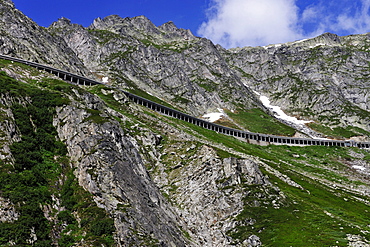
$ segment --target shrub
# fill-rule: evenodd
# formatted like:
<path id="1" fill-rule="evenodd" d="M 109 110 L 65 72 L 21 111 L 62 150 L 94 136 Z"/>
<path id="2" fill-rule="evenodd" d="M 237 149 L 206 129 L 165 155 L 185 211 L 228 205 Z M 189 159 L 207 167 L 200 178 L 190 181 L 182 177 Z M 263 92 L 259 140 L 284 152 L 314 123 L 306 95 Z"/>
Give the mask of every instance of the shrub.
<path id="1" fill-rule="evenodd" d="M 58 213 L 58 220 L 65 222 L 68 224 L 74 224 L 76 222 L 75 218 L 74 218 L 69 210 L 65 210 L 67 211 L 62 211 Z"/>
<path id="2" fill-rule="evenodd" d="M 62 236 L 58 242 L 59 246 L 62 247 L 69 247 L 74 245 L 75 241 L 74 237 L 69 235 L 62 235 Z"/>
<path id="3" fill-rule="evenodd" d="M 92 223 L 91 228 L 91 233 L 96 236 L 109 235 L 113 232 L 115 231 L 114 222 L 113 220 L 109 218 L 104 218 L 106 219 L 98 220 Z"/>

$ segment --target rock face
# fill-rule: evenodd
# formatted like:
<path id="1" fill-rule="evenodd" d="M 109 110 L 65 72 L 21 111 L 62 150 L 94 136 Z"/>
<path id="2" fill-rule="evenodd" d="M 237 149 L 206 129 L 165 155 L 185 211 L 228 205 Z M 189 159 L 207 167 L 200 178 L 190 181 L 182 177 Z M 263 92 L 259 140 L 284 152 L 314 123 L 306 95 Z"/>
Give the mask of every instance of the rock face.
<path id="1" fill-rule="evenodd" d="M 157 27 L 144 16 L 132 18 L 122 18 L 118 16 L 109 16 L 103 19 L 97 18 L 88 29 L 71 23 L 65 19 L 61 19 L 51 25 L 48 30 L 60 36 L 80 58 L 90 70 L 109 76 L 121 87 L 144 91 L 187 111 L 197 116 L 218 108 L 235 109 L 237 103 L 249 108 L 255 107 L 259 104 L 253 93 L 240 82 L 240 78 L 237 77 L 220 54 L 221 47 L 213 45 L 209 40 L 194 37 L 189 30 L 178 29 L 172 22 Z"/>
<path id="2" fill-rule="evenodd" d="M 240 76 L 244 78 L 243 82 L 252 89 L 270 97 L 274 104 L 278 105 L 291 114 L 305 117 L 325 123 L 330 123 L 331 127 L 351 125 L 369 130 L 369 108 L 370 110 L 368 73 L 369 67 L 368 62 L 370 58 L 368 50 L 369 38 L 368 34 L 362 35 L 354 35 L 346 37 L 341 37 L 327 33 L 313 39 L 278 45 L 274 45 L 263 47 L 234 49 L 225 54 L 229 57 L 230 64 L 241 70 Z"/>
<path id="3" fill-rule="evenodd" d="M 159 27 L 154 26 L 146 17 L 127 18 L 123 19 L 117 16 L 109 16 L 103 19 L 96 19 L 90 27 L 86 29 L 62 19 L 52 25 L 49 29 L 62 37 L 89 69 L 108 74 L 122 87 L 142 90 L 171 103 L 196 116 L 220 108 L 234 110 L 242 105 L 243 110 L 261 106 L 256 91 L 271 98 L 273 104 L 281 106 L 289 114 L 339 127 L 345 127 L 349 125 L 370 130 L 368 115 L 369 110 L 367 73 L 369 56 L 367 51 L 368 35 L 358 35 L 341 37 L 331 34 L 325 34 L 313 39 L 266 47 L 233 49 L 228 51 L 219 46 L 215 46 L 208 40 L 195 37 L 188 31 L 179 29 L 172 23 L 167 23 Z"/>
<path id="4" fill-rule="evenodd" d="M 70 156 L 76 167 L 75 173 L 80 185 L 92 194 L 96 203 L 105 209 L 114 218 L 117 231 L 116 240 L 119 246 L 140 245 L 145 245 L 155 240 L 166 246 L 185 246 L 186 242 L 178 228 L 177 218 L 155 185 L 151 180 L 144 166 L 140 155 L 133 142 L 120 127 L 118 122 L 110 121 L 100 124 L 88 121 L 89 113 L 79 108 L 82 106 L 68 106 L 58 109 L 55 125 L 58 129 L 59 136 L 67 145 Z M 80 95 L 88 109 L 104 111 L 104 105 L 99 99 L 89 94 Z M 139 239 L 142 235 L 147 239 Z M 124 119 L 124 116 L 119 116 Z"/>
<path id="5" fill-rule="evenodd" d="M 17 57 L 40 63 L 52 65 L 64 70 L 80 73 L 84 75 L 90 75 L 89 72 L 75 54 L 64 41 L 63 39 L 57 36 L 53 36 L 42 27 L 39 26 L 29 18 L 25 16 L 22 12 L 14 8 L 12 1 L 6 0 L 7 1 L 2 0 L 0 3 L 0 34 L 0 50 L 1 54 Z"/>
<path id="6" fill-rule="evenodd" d="M 244 195 L 243 190 L 226 189 L 232 186 L 241 186 L 241 184 L 270 186 L 269 182 L 259 169 L 257 163 L 253 160 L 230 158 L 220 159 L 214 149 L 206 146 L 196 147 L 189 147 L 193 154 L 189 159 L 193 160 L 182 167 L 176 168 L 169 174 L 164 171 L 167 164 L 177 166 L 159 151 L 159 145 L 162 138 L 144 129 L 140 129 L 140 134 L 131 136 L 119 127 L 119 123 L 109 119 L 110 113 L 124 121 L 131 121 L 124 116 L 110 110 L 96 96 L 75 92 L 79 99 L 83 99 L 84 103 L 59 108 L 54 123 L 57 127 L 59 136 L 67 145 L 72 162 L 76 167 L 75 174 L 82 186 L 93 195 L 96 203 L 107 211 L 115 220 L 116 232 L 116 241 L 123 246 L 140 243 L 144 245 L 157 242 L 161 243 L 165 246 L 231 246 L 233 240 L 227 236 L 227 232 L 236 226 L 235 216 L 239 214 L 243 208 L 242 199 Z M 106 117 L 106 122 L 100 124 L 89 121 L 90 115 L 83 107 L 107 113 L 100 116 Z M 144 165 L 154 163 L 158 172 L 151 179 Z M 192 142 L 192 137 L 186 134 L 177 134 L 173 141 L 180 137 L 183 142 Z M 181 156 L 178 152 L 170 154 L 170 159 Z M 172 127 L 166 126 L 173 132 L 179 131 Z M 173 177 L 180 172 L 174 184 Z M 162 192 L 168 195 L 167 199 L 163 198 Z M 173 193 L 167 191 L 171 186 Z M 182 235 L 187 232 L 188 239 Z"/>
<path id="7" fill-rule="evenodd" d="M 173 205 L 176 212 L 184 222 L 184 229 L 188 229 L 188 233 L 196 246 L 231 246 L 233 239 L 227 236 L 227 232 L 236 226 L 236 222 L 234 218 L 242 211 L 243 205 L 242 198 L 246 195 L 241 188 L 242 184 L 266 186 L 271 186 L 268 180 L 261 172 L 257 164 L 254 160 L 230 158 L 221 159 L 214 149 L 206 145 L 197 146 L 185 138 L 178 139 L 174 137 L 171 142 L 170 153 L 161 155 L 156 164 L 153 178 L 156 183 L 169 198 Z M 177 152 L 171 152 L 172 148 L 178 150 Z"/>
<path id="8" fill-rule="evenodd" d="M 12 112 L 9 108 L 14 102 L 15 99 L 11 97 L 7 94 L 0 94 L 0 117 L 2 121 L 0 123 L 0 141 L 2 144 L 0 148 L 0 160 L 6 162 L 10 162 L 14 160 L 11 154 L 9 146 L 13 143 L 20 140 L 20 135 L 15 124 L 14 118 Z"/>
<path id="9" fill-rule="evenodd" d="M 12 206 L 12 203 L 5 199 L 0 197 L 0 222 L 12 222 L 18 219 L 19 218 L 19 214 L 15 209 L 13 204 Z"/>

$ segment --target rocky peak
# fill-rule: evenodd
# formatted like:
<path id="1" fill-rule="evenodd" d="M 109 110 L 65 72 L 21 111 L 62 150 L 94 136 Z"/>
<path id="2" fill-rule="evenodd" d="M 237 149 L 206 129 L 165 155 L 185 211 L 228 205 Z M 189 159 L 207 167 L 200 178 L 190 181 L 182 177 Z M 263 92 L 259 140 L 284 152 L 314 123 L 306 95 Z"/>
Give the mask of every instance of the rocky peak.
<path id="1" fill-rule="evenodd" d="M 0 4 L 0 30 L 1 34 L 0 39 L 0 53 L 6 55 L 17 57 L 44 64 L 48 64 L 61 69 L 85 75 L 89 75 L 89 71 L 84 66 L 73 51 L 68 46 L 66 42 L 60 37 L 56 35 L 51 35 L 51 33 L 38 25 L 20 11 L 15 8 L 11 1 L 1 1 L 5 4 Z M 68 24 L 67 19 L 63 19 L 59 24 L 64 23 L 64 25 Z"/>
<path id="2" fill-rule="evenodd" d="M 102 18 L 96 18 L 93 22 L 88 28 L 94 30 L 105 30 L 113 32 L 117 34 L 126 35 L 134 37 L 140 39 L 148 39 L 151 37 L 156 37 L 156 42 L 162 43 L 163 40 L 169 41 L 182 39 L 189 40 L 195 38 L 190 30 L 180 29 L 171 21 L 164 24 L 158 27 L 153 24 L 147 17 L 143 16 L 139 16 L 131 18 L 127 17 L 123 18 L 117 15 L 113 15 Z"/>
<path id="3" fill-rule="evenodd" d="M 63 17 L 54 22 L 50 25 L 48 29 L 53 33 L 58 33 L 60 29 L 61 30 L 64 30 L 67 36 L 71 33 L 76 33 L 81 36 L 83 32 L 84 33 L 87 33 L 88 31 L 82 25 L 78 24 L 72 23 L 70 19 Z"/>
<path id="4" fill-rule="evenodd" d="M 321 35 L 320 35 L 312 40 L 314 40 L 320 42 L 322 42 L 328 45 L 335 44 L 341 44 L 341 37 L 338 36 L 338 35 L 331 33 L 325 33 Z"/>
<path id="5" fill-rule="evenodd" d="M 6 4 L 12 7 L 13 9 L 14 7 L 14 2 L 13 4 L 12 0 L 0 0 L 1 5 L 2 4 Z"/>
<path id="6" fill-rule="evenodd" d="M 92 29 L 104 30 L 117 24 L 118 24 L 122 23 L 124 19 L 117 15 L 111 15 L 109 16 L 103 18 L 103 19 L 99 17 L 94 20 L 92 24 L 87 28 Z"/>
<path id="7" fill-rule="evenodd" d="M 165 23 L 157 28 L 169 34 L 166 35 L 173 37 L 172 38 L 176 37 L 180 38 L 184 38 L 187 40 L 192 39 L 196 38 L 195 37 L 190 30 L 183 29 L 179 29 L 172 21 Z"/>
<path id="8" fill-rule="evenodd" d="M 77 28 L 81 28 L 79 29 L 83 28 L 82 25 L 77 24 L 73 24 L 70 19 L 63 17 L 57 20 L 57 21 L 52 23 L 50 26 L 50 28 L 71 28 L 69 27 Z"/>
<path id="9" fill-rule="evenodd" d="M 67 18 L 63 17 L 59 19 L 58 20 L 58 21 L 52 23 L 51 26 L 54 27 L 61 27 L 73 25 L 71 24 L 71 20 Z"/>
<path id="10" fill-rule="evenodd" d="M 159 28 L 165 31 L 170 32 L 174 32 L 178 30 L 177 26 L 171 21 L 168 22 L 163 24 L 164 25 L 159 26 Z"/>
<path id="11" fill-rule="evenodd" d="M 156 27 L 147 17 L 143 16 L 139 16 L 132 18 L 128 18 L 125 20 L 129 20 L 135 27 L 136 28 L 143 31 L 150 31 L 148 32 L 155 30 L 153 29 L 157 29 Z"/>
<path id="12" fill-rule="evenodd" d="M 292 47 L 312 48 L 318 46 L 337 46 L 342 44 L 342 38 L 335 34 L 331 33 L 325 33 L 323 34 L 318 36 L 314 38 L 298 41 L 291 43 L 289 43 L 285 44 L 289 47 L 294 46 Z"/>
<path id="13" fill-rule="evenodd" d="M 95 19 L 89 27 L 89 29 L 113 31 L 117 33 L 126 34 L 132 33 L 132 31 L 140 32 L 153 33 L 159 33 L 157 28 L 149 19 L 144 16 L 140 16 L 132 18 L 123 18 L 117 15 L 111 15 L 102 19 L 100 18 Z"/>

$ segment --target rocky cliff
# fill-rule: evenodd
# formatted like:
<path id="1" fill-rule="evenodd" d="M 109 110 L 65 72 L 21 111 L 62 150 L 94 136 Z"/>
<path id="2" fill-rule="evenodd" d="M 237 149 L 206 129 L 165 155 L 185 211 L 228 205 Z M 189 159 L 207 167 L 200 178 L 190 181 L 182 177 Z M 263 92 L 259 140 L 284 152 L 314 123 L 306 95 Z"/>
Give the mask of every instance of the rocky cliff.
<path id="1" fill-rule="evenodd" d="M 118 86 L 134 92 L 138 90 L 145 92 L 197 116 L 219 108 L 234 110 L 237 103 L 250 108 L 258 106 L 258 101 L 252 92 L 240 82 L 240 78 L 235 75 L 219 52 L 222 48 L 213 44 L 208 40 L 194 37 L 190 31 L 179 29 L 172 23 L 167 23 L 159 27 L 154 26 L 145 16 L 124 19 L 118 16 L 109 16 L 103 19 L 97 18 L 90 27 L 86 28 L 73 24 L 68 20 L 62 19 L 52 24 L 49 30 L 64 39 L 66 43 L 70 46 L 89 69 L 103 76 L 108 76 Z"/>
<path id="2" fill-rule="evenodd" d="M 245 112 L 253 108 L 261 108 L 268 111 L 259 100 L 260 94 L 271 98 L 272 103 L 279 106 L 289 114 L 303 119 L 315 121 L 317 125 L 325 125 L 353 131 L 355 135 L 362 135 L 369 130 L 369 116 L 367 71 L 368 67 L 367 35 L 356 35 L 342 38 L 332 34 L 325 34 L 316 38 L 292 43 L 253 48 L 243 48 L 227 50 L 213 44 L 208 40 L 195 37 L 188 31 L 179 29 L 172 23 L 167 23 L 159 27 L 155 26 L 144 16 L 124 19 L 118 16 L 109 16 L 103 19 L 97 18 L 90 27 L 86 28 L 70 23 L 67 19 L 62 19 L 52 24 L 49 30 L 63 38 L 70 47 L 89 69 L 109 77 L 115 85 L 136 92 L 141 91 L 154 96 L 196 116 L 215 111 L 219 108 L 229 111 Z M 317 130 L 321 129 L 312 125 Z"/>
<path id="3" fill-rule="evenodd" d="M 95 241 L 105 244 L 95 232 L 84 225 L 85 210 L 78 204 L 87 202 L 70 202 L 65 196 L 65 187 L 73 181 L 91 194 L 91 200 L 114 220 L 114 242 L 119 246 L 145 245 L 180 246 L 200 246 L 229 245 L 233 240 L 226 236 L 226 232 L 235 226 L 233 218 L 243 209 L 242 192 L 221 191 L 223 187 L 239 185 L 245 180 L 249 184 L 270 186 L 268 180 L 261 172 L 253 159 L 220 158 L 213 147 L 194 140 L 193 136 L 176 127 L 157 119 L 158 127 L 151 130 L 147 126 L 148 116 L 135 106 L 128 103 L 123 94 L 118 91 L 106 88 L 98 89 L 98 95 L 109 97 L 119 105 L 119 109 L 109 106 L 98 96 L 79 88 L 45 78 L 46 74 L 41 74 L 31 68 L 27 69 L 9 63 L 2 66 L 10 74 L 16 74 L 20 80 L 28 80 L 30 72 L 34 74 L 33 81 L 25 93 L 21 88 L 24 83 L 13 81 L 4 74 L 1 83 L 11 82 L 13 88 L 12 92 L 5 88 L 1 98 L 3 107 L 4 117 L 1 123 L 5 126 L 2 133 L 2 170 L 14 175 L 0 174 L 7 181 L 1 189 L 5 196 L 1 200 L 1 219 L 0 230 L 4 236 L 1 240 L 1 244 L 50 243 L 61 245 L 73 242 L 88 246 Z M 58 139 L 65 143 L 67 149 L 68 163 L 59 161 L 59 155 L 55 154 L 56 165 L 60 165 L 65 174 L 55 174 L 59 180 L 53 185 L 60 189 L 50 191 L 52 200 L 41 201 L 44 217 L 54 227 L 44 230 L 48 235 L 42 236 L 38 227 L 31 227 L 22 234 L 22 239 L 12 238 L 12 232 L 4 224 L 18 224 L 20 214 L 25 218 L 28 214 L 22 215 L 23 208 L 13 204 L 7 186 L 13 183 L 13 177 L 24 176 L 24 172 L 33 174 L 38 164 L 24 166 L 18 153 L 14 151 L 14 144 L 37 138 L 37 134 L 42 128 L 32 110 L 39 103 L 36 95 L 40 93 L 38 87 L 42 87 L 46 95 L 56 89 L 69 99 L 56 107 L 53 121 Z M 181 169 L 173 159 L 191 157 L 192 163 L 185 163 L 186 173 L 176 177 L 178 185 L 174 185 L 175 174 Z M 21 122 L 22 114 L 26 114 L 25 118 L 29 117 L 34 128 L 25 140 L 26 132 Z M 176 152 L 172 149 L 178 141 L 189 148 L 182 147 Z M 23 185 L 34 186 L 21 178 L 19 182 Z M 164 128 L 163 136 L 153 133 Z M 42 147 L 40 151 L 43 156 L 49 154 Z M 73 230 L 73 225 L 81 227 L 82 231 Z M 175 204 L 182 204 L 185 208 L 178 208 Z M 253 241 L 258 242 L 258 237 L 253 235 Z M 45 156 L 39 162 L 48 162 Z M 180 187 L 176 194 L 173 186 Z M 70 196 L 75 197 L 78 192 L 74 191 Z M 74 215 L 66 217 L 64 211 Z M 158 170 L 150 174 L 147 170 Z M 25 204 L 33 205 L 28 199 Z M 194 187 L 187 187 L 191 182 Z M 23 149 L 26 153 L 32 150 Z M 68 173 L 71 168 L 74 174 Z M 79 233 L 84 237 L 80 240 Z"/>
<path id="4" fill-rule="evenodd" d="M 9 0 L 2 0 L 0 3 L 0 9 L 1 13 L 0 20 L 0 31 L 1 35 L 0 40 L 0 51 L 2 54 L 26 59 L 32 61 L 51 65 L 64 70 L 71 71 L 85 75 L 89 75 L 89 72 L 77 56 L 74 51 L 69 48 L 62 38 L 53 35 L 27 17 L 21 12 L 15 8 L 13 2 Z"/>
<path id="5" fill-rule="evenodd" d="M 334 147 L 258 146 L 165 116 L 130 102 L 119 89 L 124 89 L 197 116 L 223 109 L 224 117 L 218 121 L 229 126 L 269 133 L 294 135 L 298 130 L 287 127 L 273 117 L 275 113 L 259 99 L 263 95 L 292 115 L 316 122 L 308 125 L 324 135 L 342 138 L 369 136 L 369 128 L 367 35 L 343 37 L 325 34 L 314 39 L 265 47 L 249 47 L 227 50 L 176 26 L 170 22 L 156 28 L 146 17 L 124 18 L 113 16 L 96 19 L 87 29 L 62 17 L 48 28 L 40 27 L 16 9 L 10 0 L 1 0 L 0 51 L 4 54 L 24 58 L 107 81 L 108 85 L 85 87 L 68 84 L 49 74 L 23 65 L 0 59 L 0 245 L 85 246 L 271 246 L 369 246 L 369 193 L 370 155 L 368 150 Z"/>
<path id="6" fill-rule="evenodd" d="M 240 76 L 244 78 L 244 82 L 252 89 L 269 96 L 274 103 L 282 107 L 286 111 L 293 115 L 297 115 L 323 123 L 327 123 L 332 127 L 358 127 L 369 131 L 369 83 L 367 79 L 369 67 L 368 35 L 356 35 L 345 37 L 339 37 L 333 34 L 326 33 L 316 38 L 287 44 L 273 45 L 265 47 L 233 49 L 228 55 L 231 65 L 239 69 Z"/>

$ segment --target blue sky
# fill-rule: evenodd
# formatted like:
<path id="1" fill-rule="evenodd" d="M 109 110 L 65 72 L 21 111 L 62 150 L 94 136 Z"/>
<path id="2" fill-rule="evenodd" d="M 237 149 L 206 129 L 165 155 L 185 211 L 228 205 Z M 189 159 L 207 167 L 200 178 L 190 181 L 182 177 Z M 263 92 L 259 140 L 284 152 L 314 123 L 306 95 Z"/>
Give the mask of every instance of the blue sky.
<path id="1" fill-rule="evenodd" d="M 146 15 L 156 26 L 172 20 L 180 28 L 190 29 L 195 35 L 205 37 L 227 48 L 233 47 L 265 45 L 293 41 L 316 36 L 325 32 L 331 32 L 340 35 L 345 35 L 370 32 L 370 0 L 185 0 L 181 1 L 167 0 L 55 0 L 13 0 L 17 8 L 42 26 L 48 26 L 59 18 L 64 17 L 71 19 L 73 23 L 77 23 L 86 26 L 90 25 L 95 18 L 116 14 L 122 17 L 134 17 L 140 15 Z"/>

